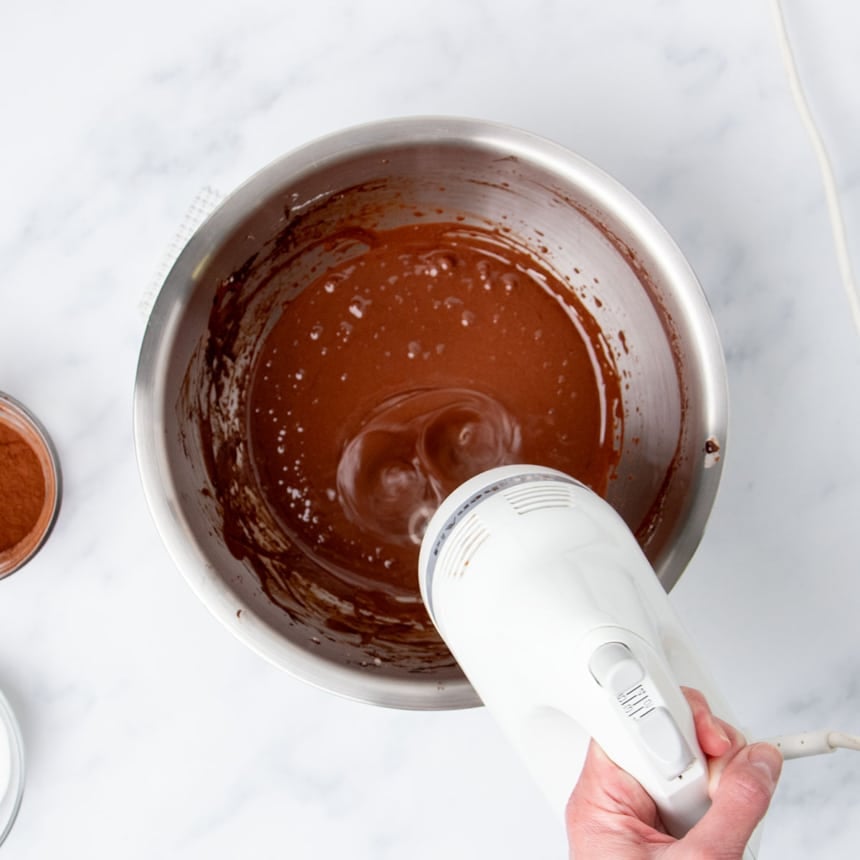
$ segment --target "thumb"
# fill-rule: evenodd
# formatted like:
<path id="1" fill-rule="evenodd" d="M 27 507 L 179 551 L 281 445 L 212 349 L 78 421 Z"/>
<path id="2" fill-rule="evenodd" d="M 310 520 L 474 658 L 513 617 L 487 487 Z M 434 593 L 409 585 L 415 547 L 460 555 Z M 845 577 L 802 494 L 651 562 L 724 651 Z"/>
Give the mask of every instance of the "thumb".
<path id="1" fill-rule="evenodd" d="M 783 758 L 777 748 L 767 743 L 757 743 L 744 748 L 725 766 L 713 795 L 712 806 L 702 819 L 691 829 L 683 843 L 691 848 L 698 848 L 708 856 L 740 858 L 756 827 L 767 811 L 781 771 Z M 719 855 L 713 855 L 714 846 L 719 846 Z"/>

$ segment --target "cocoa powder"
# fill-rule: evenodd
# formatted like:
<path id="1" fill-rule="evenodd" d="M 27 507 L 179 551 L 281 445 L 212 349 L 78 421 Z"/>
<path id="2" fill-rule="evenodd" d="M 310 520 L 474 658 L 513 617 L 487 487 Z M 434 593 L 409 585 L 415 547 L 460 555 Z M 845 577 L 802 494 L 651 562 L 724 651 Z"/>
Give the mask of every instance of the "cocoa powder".
<path id="1" fill-rule="evenodd" d="M 46 484 L 41 464 L 37 454 L 21 434 L 11 427 L 0 423 L 0 553 L 13 549 L 33 531 L 37 524 L 45 503 L 46 493 Z"/>

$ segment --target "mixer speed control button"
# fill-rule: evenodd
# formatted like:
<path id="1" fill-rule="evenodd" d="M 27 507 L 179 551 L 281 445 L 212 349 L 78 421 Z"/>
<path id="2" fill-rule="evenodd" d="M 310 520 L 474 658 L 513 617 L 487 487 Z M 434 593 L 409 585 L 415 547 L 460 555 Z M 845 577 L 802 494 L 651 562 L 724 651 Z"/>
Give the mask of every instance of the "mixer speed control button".
<path id="1" fill-rule="evenodd" d="M 684 771 L 695 759 L 670 712 L 665 707 L 658 707 L 637 721 L 636 726 L 643 742 L 666 779 L 674 779 Z"/>
<path id="2" fill-rule="evenodd" d="M 600 646 L 593 652 L 589 661 L 589 668 L 592 675 L 598 683 L 616 697 L 626 692 L 640 683 L 645 678 L 645 672 L 643 668 L 626 645 L 620 642 L 609 642 Z"/>

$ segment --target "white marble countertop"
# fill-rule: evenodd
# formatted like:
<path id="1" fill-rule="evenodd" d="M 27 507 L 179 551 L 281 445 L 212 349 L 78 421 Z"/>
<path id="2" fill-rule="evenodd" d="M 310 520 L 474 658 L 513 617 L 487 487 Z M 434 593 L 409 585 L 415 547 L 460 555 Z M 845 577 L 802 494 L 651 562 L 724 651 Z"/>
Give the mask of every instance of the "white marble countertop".
<path id="1" fill-rule="evenodd" d="M 860 574 L 857 543 L 860 506 L 860 341 L 840 279 L 818 168 L 788 87 L 768 2 L 659 0 L 620 3 L 423 0 L 397 2 L 122 2 L 33 0 L 0 9 L 0 113 L 3 125 L 0 185 L 0 388 L 29 405 L 50 429 L 62 459 L 66 492 L 57 528 L 38 558 L 0 585 L 0 685 L 17 713 L 28 751 L 27 789 L 17 822 L 1 852 L 4 858 L 395 858 L 560 858 L 566 856 L 564 834 L 484 711 L 414 714 L 356 705 L 310 688 L 264 663 L 226 632 L 193 595 L 167 556 L 145 506 L 132 449 L 131 404 L 136 361 L 145 320 L 139 308 L 190 202 L 207 184 L 227 192 L 276 156 L 321 134 L 363 121 L 406 114 L 458 114 L 507 122 L 557 140 L 595 162 L 628 186 L 665 224 L 697 270 L 714 310 L 728 361 L 733 417 L 724 480 L 705 539 L 673 598 L 729 700 L 754 737 L 823 726 L 860 733 Z M 850 1 L 783 0 L 801 75 L 834 163 L 856 269 L 860 264 L 860 10 Z M 760 858 L 854 858 L 860 841 L 860 756 L 843 754 L 788 763 L 768 821 Z"/>

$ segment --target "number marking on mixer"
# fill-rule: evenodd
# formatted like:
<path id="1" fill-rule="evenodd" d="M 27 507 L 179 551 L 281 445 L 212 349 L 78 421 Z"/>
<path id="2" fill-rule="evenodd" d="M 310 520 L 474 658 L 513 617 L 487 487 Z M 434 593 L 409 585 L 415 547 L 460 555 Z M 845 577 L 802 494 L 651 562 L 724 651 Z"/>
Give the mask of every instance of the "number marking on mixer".
<path id="1" fill-rule="evenodd" d="M 638 684 L 627 691 L 617 696 L 617 700 L 624 711 L 625 715 L 635 720 L 639 720 L 646 716 L 654 710 L 655 706 L 649 694 L 642 684 Z"/>

